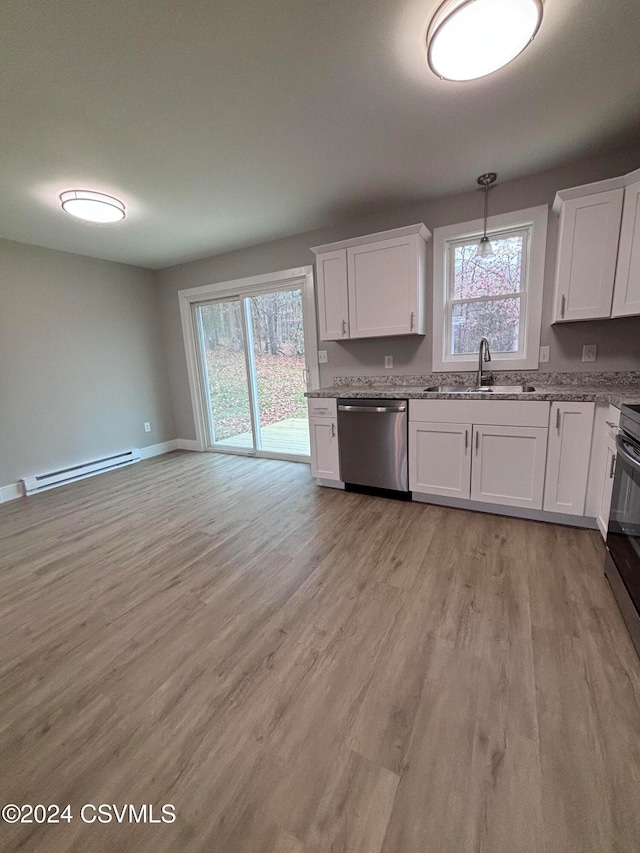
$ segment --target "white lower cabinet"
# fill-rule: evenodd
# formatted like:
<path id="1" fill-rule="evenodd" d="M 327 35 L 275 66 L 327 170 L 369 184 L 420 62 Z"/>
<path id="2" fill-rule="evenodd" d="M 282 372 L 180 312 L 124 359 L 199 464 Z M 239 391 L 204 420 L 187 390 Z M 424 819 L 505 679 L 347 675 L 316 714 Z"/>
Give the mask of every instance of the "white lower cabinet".
<path id="1" fill-rule="evenodd" d="M 541 510 L 543 498 L 547 437 L 547 429 L 539 427 L 476 425 L 473 430 L 473 454 L 471 470 L 471 500 L 495 504 Z"/>
<path id="2" fill-rule="evenodd" d="M 311 453 L 311 475 L 323 479 L 340 481 L 338 441 L 337 436 L 337 418 L 318 418 L 314 417 L 309 419 L 310 429 Z"/>
<path id="3" fill-rule="evenodd" d="M 597 520 L 598 527 L 604 539 L 606 540 L 614 480 L 617 455 L 616 444 L 615 439 L 607 438 L 606 459 L 604 474 L 601 500 Z"/>
<path id="4" fill-rule="evenodd" d="M 457 401 L 416 400 L 409 403 L 409 481 L 411 491 L 418 495 L 432 495 L 491 504 L 541 510 L 543 499 L 549 413 L 549 404 L 541 401 Z"/>
<path id="5" fill-rule="evenodd" d="M 471 424 L 409 422 L 409 487 L 411 491 L 460 498 L 470 498 L 471 467 L 471 442 L 472 428 Z"/>
<path id="6" fill-rule="evenodd" d="M 606 422 L 606 451 L 601 476 L 601 484 L 600 499 L 598 505 L 597 524 L 604 539 L 606 540 L 612 497 L 617 456 L 616 438 L 620 419 L 620 410 L 610 405 Z"/>
<path id="7" fill-rule="evenodd" d="M 337 402 L 335 398 L 309 398 L 308 403 L 309 421 L 311 452 L 311 475 L 324 480 L 335 481 L 340 481 L 340 474 L 337 419 Z"/>
<path id="8" fill-rule="evenodd" d="M 552 403 L 549 426 L 549 433 L 544 502 L 543 509 L 547 511 L 579 516 L 584 515 L 595 404 L 587 402 L 578 403 L 566 402 Z"/>

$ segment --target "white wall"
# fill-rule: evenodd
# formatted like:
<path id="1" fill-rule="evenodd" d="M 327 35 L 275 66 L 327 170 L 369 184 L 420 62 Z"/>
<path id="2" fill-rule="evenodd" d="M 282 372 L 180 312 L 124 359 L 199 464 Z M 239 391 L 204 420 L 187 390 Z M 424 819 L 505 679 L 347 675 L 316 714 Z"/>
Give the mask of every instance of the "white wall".
<path id="1" fill-rule="evenodd" d="M 168 362 L 177 428 L 182 439 L 195 437 L 176 292 L 181 289 L 314 263 L 311 246 L 420 222 L 432 229 L 481 217 L 483 204 L 481 191 L 472 190 L 466 193 L 427 201 L 351 221 L 342 226 L 319 230 L 166 269 L 157 273 L 160 287 Z M 557 218 L 551 214 L 548 232 L 541 343 L 551 347 L 550 363 L 542 368 L 551 371 L 640 370 L 640 317 L 551 326 L 557 232 Z M 400 338 L 320 343 L 328 351 L 329 363 L 321 366 L 321 385 L 330 385 L 336 375 L 422 374 L 431 372 L 431 331 L 423 338 Z M 551 205 L 557 190 L 626 173 L 640 166 L 640 149 L 586 160 L 516 181 L 498 183 L 490 193 L 490 213 L 498 214 L 543 204 Z M 582 343 L 598 344 L 598 361 L 594 364 L 582 364 L 581 360 Z M 385 354 L 394 355 L 394 371 L 384 371 Z M 431 254 L 428 250 L 429 295 L 431 291 Z M 430 297 L 428 303 L 428 330 L 431 326 Z M 500 164 L 486 164 L 498 168 Z"/>
<path id="2" fill-rule="evenodd" d="M 126 265 L 0 240 L 0 488 L 24 477 L 133 447 L 144 447 L 176 438 L 164 353 L 158 295 L 152 272 Z M 151 422 L 152 433 L 144 433 L 143 422 Z"/>

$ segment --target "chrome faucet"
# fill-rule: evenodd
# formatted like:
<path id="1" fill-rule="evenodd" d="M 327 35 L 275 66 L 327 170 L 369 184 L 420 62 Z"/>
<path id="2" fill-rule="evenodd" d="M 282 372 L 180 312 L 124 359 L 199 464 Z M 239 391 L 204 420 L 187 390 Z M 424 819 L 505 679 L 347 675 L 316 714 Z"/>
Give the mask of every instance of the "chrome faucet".
<path id="1" fill-rule="evenodd" d="M 480 387 L 483 383 L 483 362 L 491 362 L 491 355 L 489 347 L 489 343 L 486 337 L 484 337 L 480 340 L 479 349 L 479 359 L 477 381 L 477 386 Z"/>

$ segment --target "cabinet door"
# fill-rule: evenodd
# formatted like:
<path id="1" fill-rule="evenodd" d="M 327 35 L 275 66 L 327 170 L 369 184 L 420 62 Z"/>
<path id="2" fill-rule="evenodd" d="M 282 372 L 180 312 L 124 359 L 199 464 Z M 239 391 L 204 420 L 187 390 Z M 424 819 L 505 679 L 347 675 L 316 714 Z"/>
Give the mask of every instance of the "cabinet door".
<path id="1" fill-rule="evenodd" d="M 340 481 L 338 442 L 337 435 L 337 420 L 333 418 L 310 418 L 311 460 L 311 476 L 329 480 Z"/>
<path id="2" fill-rule="evenodd" d="M 321 340 L 341 340 L 349 337 L 349 315 L 347 277 L 347 262 L 346 249 L 335 251 L 317 255 L 316 260 L 318 291 L 318 301 L 319 331 Z"/>
<path id="3" fill-rule="evenodd" d="M 610 436 L 607 438 L 606 459 L 603 474 L 602 492 L 601 497 L 597 520 L 598 526 L 603 537 L 606 542 L 608 525 L 614 481 L 616 460 L 616 444 L 615 439 Z"/>
<path id="4" fill-rule="evenodd" d="M 369 243 L 347 249 L 350 337 L 357 338 L 424 333 L 422 313 L 422 265 L 420 261 L 420 238 L 417 234 L 404 237 Z"/>
<path id="5" fill-rule="evenodd" d="M 625 188 L 624 203 L 620 236 L 618 260 L 614 290 L 612 317 L 640 314 L 640 182 Z"/>
<path id="6" fill-rule="evenodd" d="M 557 261 L 554 322 L 610 317 L 619 237 L 624 189 L 617 189 L 565 201 L 561 211 Z"/>
<path id="7" fill-rule="evenodd" d="M 409 487 L 411 491 L 427 494 L 441 495 L 468 499 L 470 492 L 471 441 L 472 428 L 470 424 L 409 422 Z"/>
<path id="8" fill-rule="evenodd" d="M 544 504 L 545 511 L 581 516 L 584 514 L 595 403 L 565 403 L 552 404 L 549 427 L 548 448 L 545 483 Z"/>
<path id="9" fill-rule="evenodd" d="M 534 509 L 542 509 L 547 439 L 547 429 L 536 427 L 474 426 L 471 487 L 471 500 Z"/>

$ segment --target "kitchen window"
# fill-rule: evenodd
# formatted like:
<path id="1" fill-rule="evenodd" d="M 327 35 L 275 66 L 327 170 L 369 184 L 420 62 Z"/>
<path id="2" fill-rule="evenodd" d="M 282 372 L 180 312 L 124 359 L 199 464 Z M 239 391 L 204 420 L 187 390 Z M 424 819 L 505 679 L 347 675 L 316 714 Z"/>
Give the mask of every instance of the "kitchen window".
<path id="1" fill-rule="evenodd" d="M 493 370 L 533 369 L 538 367 L 547 219 L 548 207 L 544 206 L 489 218 L 487 231 L 496 256 L 488 261 L 475 258 L 478 241 L 482 234 L 482 220 L 434 229 L 434 302 L 433 371 L 477 370 L 479 340 L 484 336 L 489 340 Z"/>

